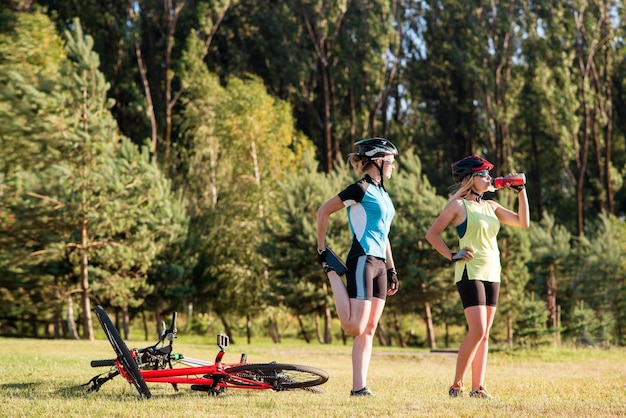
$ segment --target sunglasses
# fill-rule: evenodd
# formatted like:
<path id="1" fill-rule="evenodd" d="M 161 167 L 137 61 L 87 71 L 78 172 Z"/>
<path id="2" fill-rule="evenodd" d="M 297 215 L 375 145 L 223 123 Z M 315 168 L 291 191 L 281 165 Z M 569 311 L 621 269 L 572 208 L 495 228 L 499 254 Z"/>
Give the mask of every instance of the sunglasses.
<path id="1" fill-rule="evenodd" d="M 487 170 L 482 170 L 473 174 L 473 176 L 479 176 L 483 178 L 486 178 L 490 176 L 489 171 Z"/>
<path id="2" fill-rule="evenodd" d="M 395 164 L 395 160 L 393 158 L 385 157 L 377 157 L 379 158 L 374 158 L 371 160 L 376 161 L 381 160 L 381 161 L 389 163 L 393 165 Z"/>

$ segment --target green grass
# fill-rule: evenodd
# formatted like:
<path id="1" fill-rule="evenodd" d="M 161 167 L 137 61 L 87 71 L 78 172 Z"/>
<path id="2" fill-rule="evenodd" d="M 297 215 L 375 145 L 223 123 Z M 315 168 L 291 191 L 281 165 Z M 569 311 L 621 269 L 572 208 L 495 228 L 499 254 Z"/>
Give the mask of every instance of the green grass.
<path id="1" fill-rule="evenodd" d="M 246 417 L 379 417 L 383 416 L 430 417 L 618 417 L 626 414 L 626 349 L 544 349 L 536 351 L 496 351 L 490 354 L 486 383 L 494 398 L 490 400 L 448 398 L 447 389 L 452 382 L 455 363 L 455 354 L 432 354 L 424 350 L 375 347 L 368 383 L 377 396 L 370 398 L 350 398 L 351 373 L 350 346 L 309 344 L 288 340 L 277 346 L 265 341 L 254 341 L 253 345 L 237 344 L 228 348 L 224 361 L 237 362 L 242 351 L 247 353 L 249 362 L 275 361 L 315 366 L 329 371 L 330 377 L 321 394 L 302 391 L 281 392 L 232 390 L 217 398 L 193 391 L 183 385 L 177 394 L 169 385 L 149 384 L 153 396 L 150 400 L 138 401 L 135 390 L 119 377 L 108 383 L 97 393 L 85 394 L 79 384 L 87 382 L 98 370 L 89 367 L 90 360 L 111 358 L 113 353 L 107 341 L 65 341 L 2 338 L 0 342 L 3 363 L 0 369 L 0 400 L 4 417 L 207 417 L 211 416 Z M 191 357 L 212 360 L 217 351 L 212 339 L 206 344 L 185 342 L 182 334 L 176 342 L 177 350 Z M 130 347 L 149 344 L 129 342 Z"/>

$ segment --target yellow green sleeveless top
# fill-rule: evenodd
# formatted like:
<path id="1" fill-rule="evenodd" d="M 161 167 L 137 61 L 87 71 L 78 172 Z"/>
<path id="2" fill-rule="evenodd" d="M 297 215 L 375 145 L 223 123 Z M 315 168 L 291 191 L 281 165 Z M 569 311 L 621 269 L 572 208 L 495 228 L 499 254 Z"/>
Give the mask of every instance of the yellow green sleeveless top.
<path id="1" fill-rule="evenodd" d="M 467 216 L 463 223 L 456 227 L 460 237 L 459 248 L 469 247 L 473 249 L 474 259 L 468 262 L 460 261 L 455 263 L 455 283 L 462 279 L 464 269 L 467 269 L 468 279 L 473 280 L 479 280 L 493 282 L 500 282 L 501 265 L 497 237 L 500 227 L 500 223 L 491 205 L 486 202 L 481 206 L 473 204 L 463 198 Z"/>

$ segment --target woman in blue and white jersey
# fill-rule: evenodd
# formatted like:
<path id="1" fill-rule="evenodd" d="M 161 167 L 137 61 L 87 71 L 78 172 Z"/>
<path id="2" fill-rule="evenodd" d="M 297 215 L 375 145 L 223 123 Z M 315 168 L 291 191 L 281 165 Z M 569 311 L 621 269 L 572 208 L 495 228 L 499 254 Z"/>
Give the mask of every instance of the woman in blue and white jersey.
<path id="1" fill-rule="evenodd" d="M 317 212 L 317 239 L 319 260 L 328 276 L 332 288 L 338 315 L 343 329 L 346 333 L 355 337 L 352 354 L 353 374 L 352 396 L 365 396 L 372 395 L 366 381 L 372 351 L 373 337 L 386 302 L 386 296 L 395 294 L 398 289 L 398 281 L 388 236 L 392 220 L 395 214 L 394 206 L 384 186 L 384 180 L 391 178 L 398 150 L 389 140 L 382 138 L 368 138 L 355 143 L 356 152 L 350 154 L 348 160 L 354 169 L 364 173 L 364 177 L 324 203 Z M 350 228 L 352 235 L 352 245 L 346 260 L 347 270 L 345 284 L 337 273 L 326 264 L 325 238 L 329 216 L 343 208 L 347 209 Z"/>

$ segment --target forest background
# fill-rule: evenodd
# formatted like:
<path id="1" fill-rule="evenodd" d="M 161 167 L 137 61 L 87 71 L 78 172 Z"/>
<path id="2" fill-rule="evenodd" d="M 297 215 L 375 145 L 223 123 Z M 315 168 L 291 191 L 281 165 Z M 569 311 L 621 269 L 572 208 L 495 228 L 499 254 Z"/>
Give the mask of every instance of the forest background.
<path id="1" fill-rule="evenodd" d="M 458 343 L 449 331 L 465 324 L 448 263 L 422 237 L 445 203 L 451 182 L 450 164 L 468 154 L 482 155 L 496 164 L 492 175 L 526 172 L 532 220 L 530 230 L 502 229 L 499 236 L 503 267 L 501 300 L 492 342 L 509 346 L 567 342 L 599 345 L 626 344 L 626 68 L 622 1 L 332 0 L 170 0 L 148 1 L 0 0 L 0 246 L 0 334 L 53 338 L 94 338 L 92 307 L 95 302 L 115 314 L 126 339 L 136 318 L 146 333 L 174 310 L 186 313 L 190 331 L 202 333 L 216 327 L 234 337 L 271 336 L 277 343 L 286 332 L 325 344 L 344 336 L 334 320 L 332 296 L 316 259 L 315 221 L 318 206 L 357 178 L 344 160 L 357 139 L 375 136 L 389 137 L 401 150 L 393 180 L 386 184 L 398 210 L 391 233 L 401 292 L 390 298 L 378 335 L 381 344 L 448 347 Z M 332 218 L 327 244 L 344 255 L 351 244 L 346 218 Z M 515 193 L 504 189 L 489 196 L 515 209 Z M 454 247 L 456 234 L 450 229 L 445 240 Z"/>

